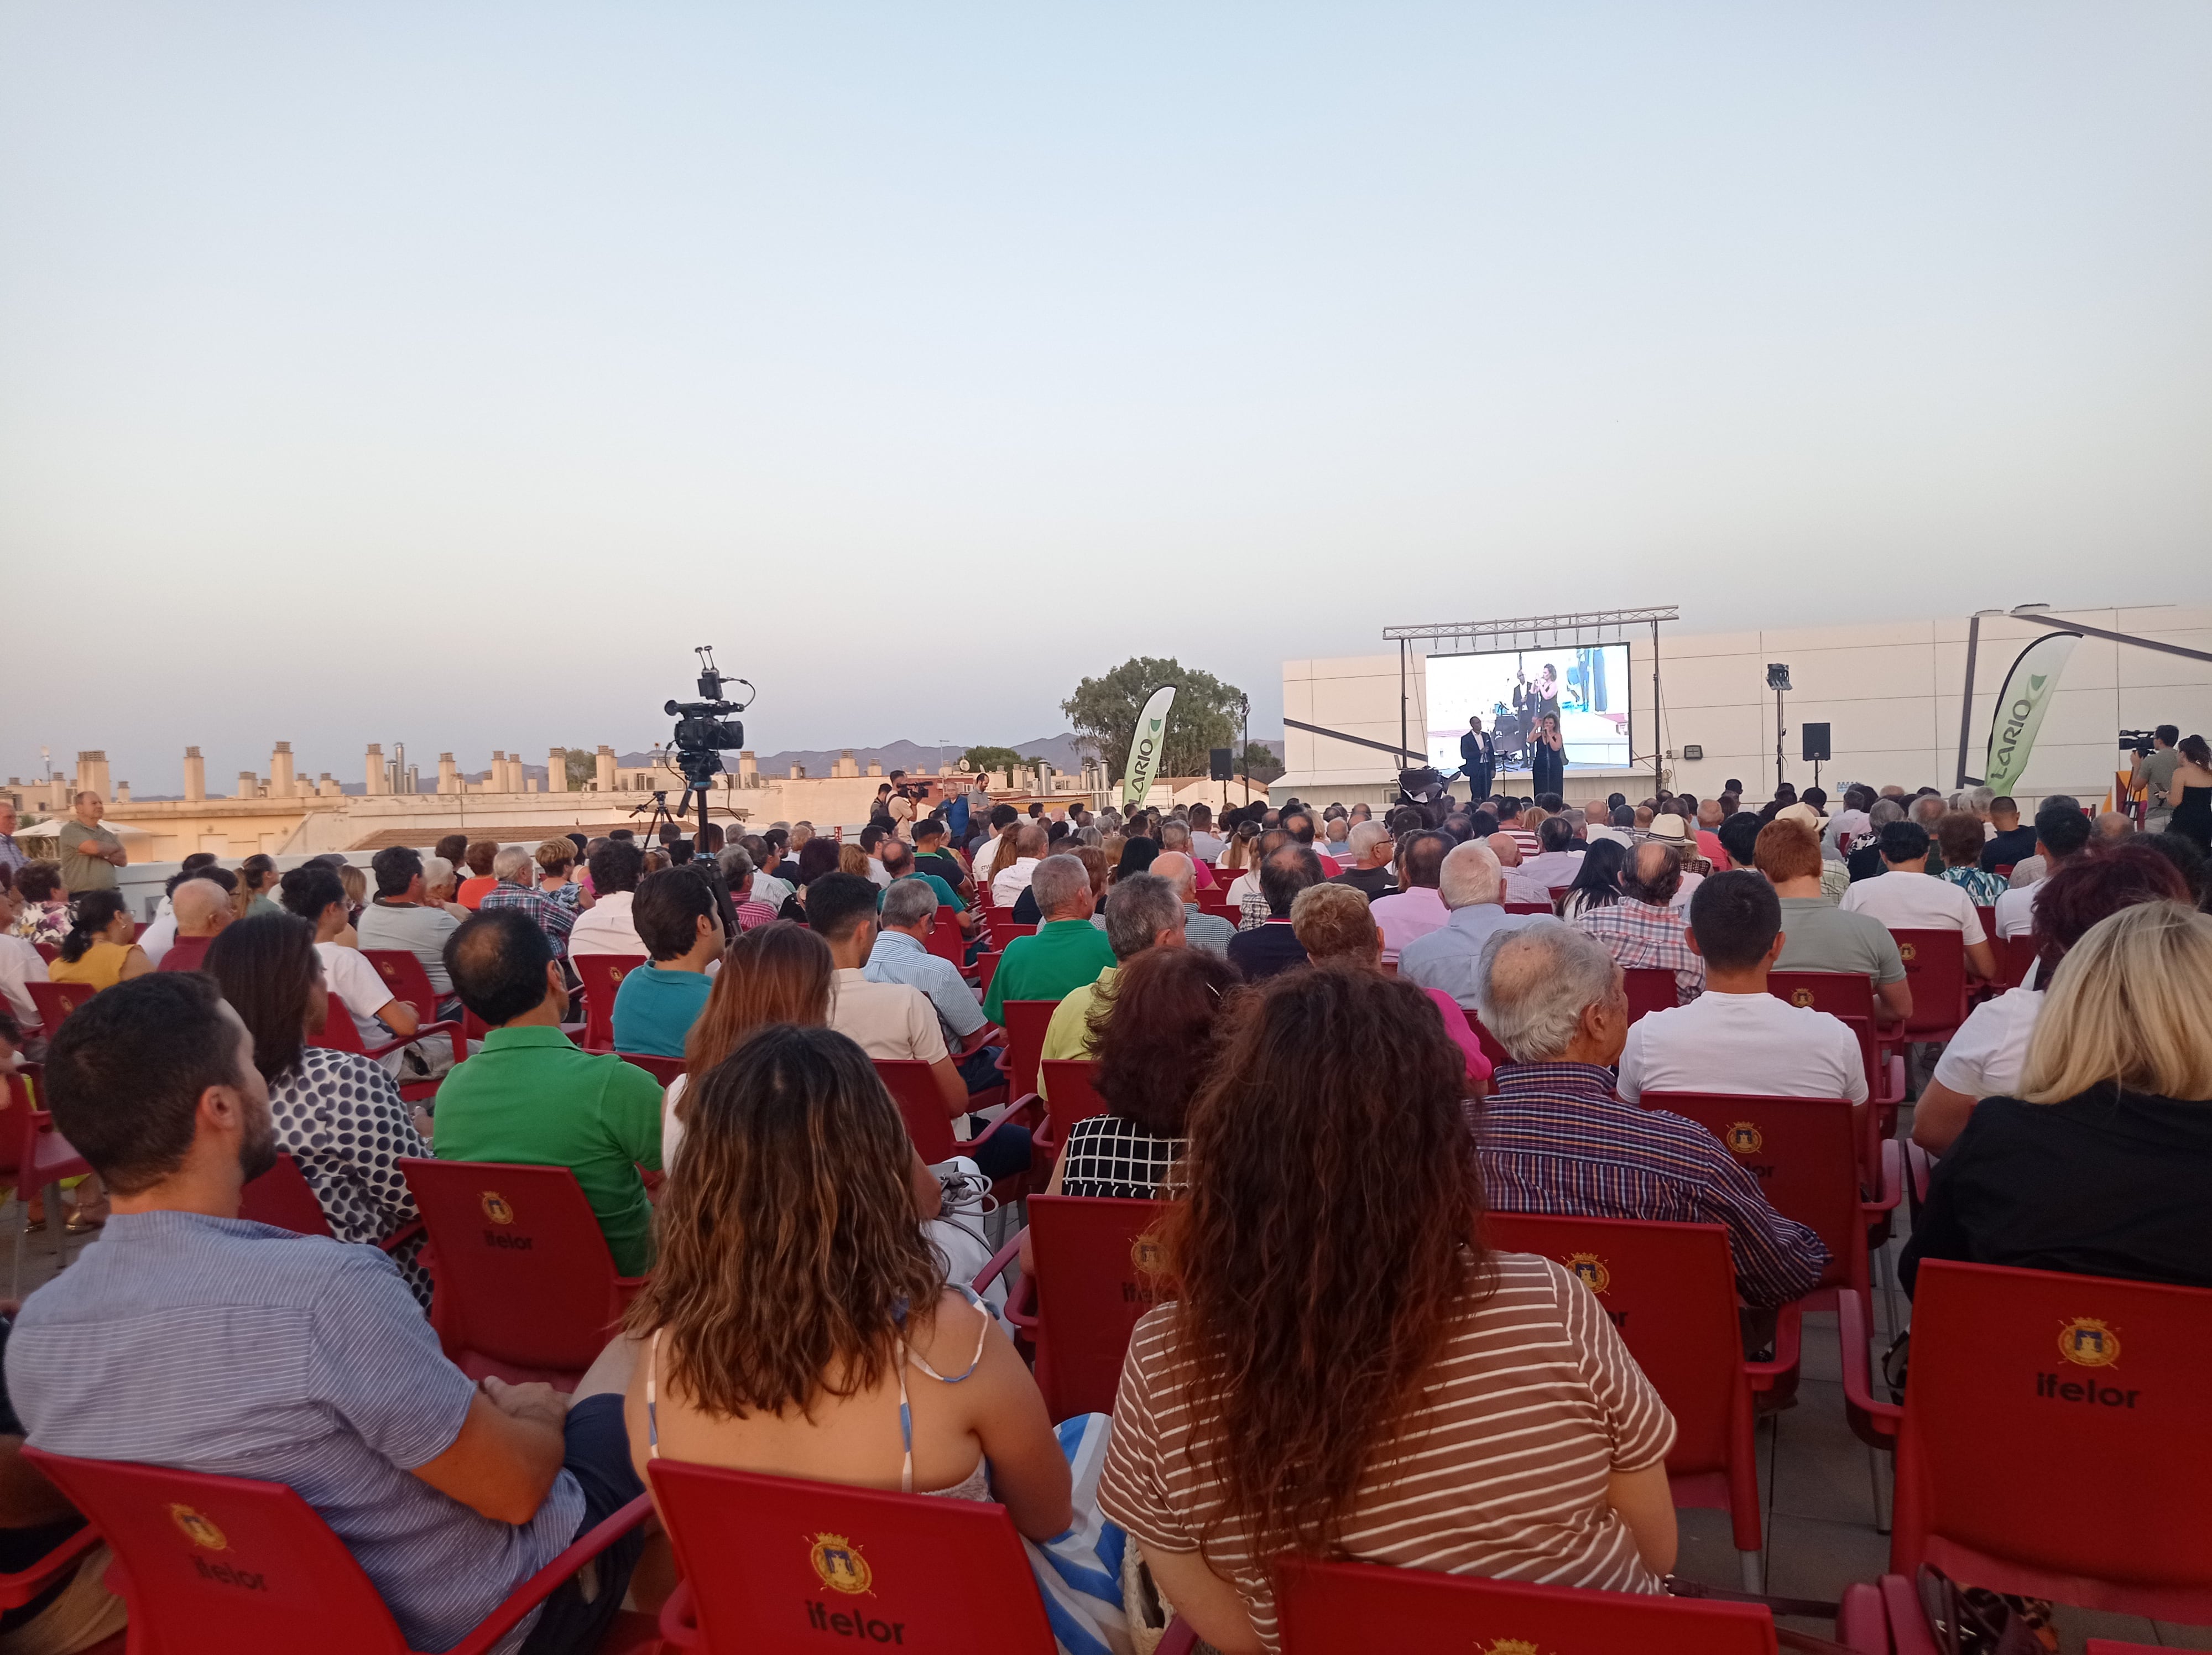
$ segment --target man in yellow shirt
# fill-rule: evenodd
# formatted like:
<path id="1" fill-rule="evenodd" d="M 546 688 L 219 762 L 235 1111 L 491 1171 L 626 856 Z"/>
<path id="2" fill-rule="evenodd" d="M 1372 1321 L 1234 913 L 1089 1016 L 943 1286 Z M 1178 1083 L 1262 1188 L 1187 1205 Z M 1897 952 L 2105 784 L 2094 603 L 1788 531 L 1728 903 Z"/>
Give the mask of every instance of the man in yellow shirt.
<path id="1" fill-rule="evenodd" d="M 1089 1025 L 1090 1013 L 1102 997 L 1110 1000 L 1120 966 L 1150 947 L 1185 946 L 1185 911 L 1177 886 L 1163 878 L 1150 873 L 1132 875 L 1111 886 L 1105 919 L 1106 935 L 1117 964 L 1102 969 L 1093 982 L 1073 988 L 1060 1001 L 1048 1025 L 1042 1050 L 1043 1060 L 1089 1057 L 1093 1046 Z M 1041 1071 L 1039 1093 L 1047 1096 Z"/>

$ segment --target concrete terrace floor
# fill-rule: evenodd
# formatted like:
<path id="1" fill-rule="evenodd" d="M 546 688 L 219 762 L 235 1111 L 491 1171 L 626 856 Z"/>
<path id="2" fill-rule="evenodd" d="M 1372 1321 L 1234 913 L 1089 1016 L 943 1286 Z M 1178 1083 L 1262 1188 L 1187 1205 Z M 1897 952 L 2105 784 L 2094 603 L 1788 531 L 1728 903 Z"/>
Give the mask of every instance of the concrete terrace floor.
<path id="1" fill-rule="evenodd" d="M 1767 1592 L 1833 1602 L 1850 1584 L 1876 1579 L 1888 1566 L 1889 1536 L 1876 1530 L 1874 1478 L 1878 1460 L 1885 1515 L 1889 1496 L 1889 1457 L 1873 1455 L 1852 1433 L 1845 1421 L 1836 1317 L 1825 1313 L 1804 1318 L 1801 1380 L 1795 1407 L 1763 1419 L 1757 1428 Z M 2100 1637 L 2179 1649 L 2212 1651 L 2212 1627 L 2184 1627 L 2060 1606 L 2057 1616 L 2063 1655 L 2081 1655 L 2087 1638 Z M 1677 1573 L 1690 1579 L 1732 1590 L 1741 1585 L 1741 1567 L 1725 1510 L 1684 1510 L 1678 1513 L 1681 1540 Z M 1901 1207 L 1887 1270 L 1876 1268 L 1877 1354 L 1898 1329 L 1909 1325 L 1910 1306 L 1902 1293 L 1878 1284 L 1892 1281 L 1908 1220 Z M 26 1296 L 55 1274 L 55 1232 L 51 1228 L 27 1239 L 21 1291 Z M 1823 1636 L 1832 1633 L 1827 1622 L 1787 1619 L 1782 1623 Z M 72 1254 L 90 1238 L 70 1238 Z"/>

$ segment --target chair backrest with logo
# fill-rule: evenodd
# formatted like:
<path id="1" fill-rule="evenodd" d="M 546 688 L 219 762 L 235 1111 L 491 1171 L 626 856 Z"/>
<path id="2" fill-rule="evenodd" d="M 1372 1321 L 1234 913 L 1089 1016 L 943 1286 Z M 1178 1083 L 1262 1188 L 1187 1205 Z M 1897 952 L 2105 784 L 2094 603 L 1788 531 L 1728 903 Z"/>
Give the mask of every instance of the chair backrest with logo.
<path id="1" fill-rule="evenodd" d="M 895 1648 L 905 1655 L 1054 1655 L 1055 1641 L 1024 1550 L 1004 1507 L 994 1503 L 935 1498 L 749 1473 L 661 1458 L 649 1462 L 651 1483 L 684 1575 L 690 1609 L 708 1651 L 787 1650 L 817 1641 Z"/>
<path id="2" fill-rule="evenodd" d="M 407 1647 L 382 1599 L 343 1542 L 297 1493 L 283 1483 L 200 1474 L 151 1465 L 71 1458 L 27 1448 L 23 1452 L 103 1534 L 120 1562 L 131 1624 L 131 1649 L 159 1650 L 159 1655 L 235 1655 L 238 1651 L 314 1648 L 319 1655 L 407 1655 Z"/>
<path id="3" fill-rule="evenodd" d="M 422 1025 L 437 1020 L 437 995 L 420 960 L 412 952 L 403 949 L 364 949 L 360 951 L 381 977 L 395 998 L 410 1006 Z"/>
<path id="4" fill-rule="evenodd" d="M 1039 1195 L 1029 1197 L 1030 1226 L 1037 1287 L 1036 1378 L 1055 1423 L 1082 1414 L 1111 1413 L 1132 1329 L 1147 1310 L 1173 1293 L 1150 1273 L 1158 1255 L 1146 1234 L 1166 1208 L 1158 1201 Z"/>
<path id="5" fill-rule="evenodd" d="M 1680 1504 L 1717 1505 L 1732 1511 L 1738 1550 L 1759 1551 L 1761 1534 L 1751 1390 L 1742 1361 L 1735 1271 L 1727 1232 L 1717 1225 L 1530 1215 L 1492 1211 L 1483 1220 L 1491 1242 L 1503 1250 L 1538 1254 L 1564 1265 L 1590 1289 L 1676 1421 L 1678 1436 L 1666 1463 Z"/>
<path id="6" fill-rule="evenodd" d="M 1282 1655 L 1335 1655 L 1366 1648 L 1473 1651 L 1535 1651 L 1552 1655 L 1775 1655 L 1777 1642 L 1771 1612 L 1760 1606 L 1507 1582 L 1437 1571 L 1286 1557 L 1275 1565 Z"/>
<path id="7" fill-rule="evenodd" d="M 875 1059 L 875 1070 L 900 1110 L 910 1139 L 925 1163 L 934 1165 L 957 1153 L 951 1123 L 945 1114 L 944 1100 L 931 1064 L 919 1060 Z"/>
<path id="8" fill-rule="evenodd" d="M 73 1011 L 90 1000 L 97 991 L 91 984 L 76 983 L 30 982 L 24 985 L 39 1014 L 40 1026 L 50 1037 Z"/>
<path id="9" fill-rule="evenodd" d="M 585 1028 L 580 1044 L 586 1050 L 611 1051 L 613 1048 L 612 1014 L 615 999 L 622 980 L 630 970 L 644 967 L 648 963 L 647 957 L 599 953 L 586 953 L 574 956 L 571 962 L 582 982 L 585 1001 Z"/>
<path id="10" fill-rule="evenodd" d="M 1682 1115 L 1705 1127 L 1753 1177 L 1769 1202 L 1782 1215 L 1815 1230 L 1832 1256 L 1820 1286 L 1869 1287 L 1865 1218 L 1860 1207 L 1859 1158 L 1850 1100 L 1646 1091 L 1639 1098 L 1642 1107 Z"/>
<path id="11" fill-rule="evenodd" d="M 1954 928 L 1893 930 L 1912 996 L 1913 1009 L 1905 1025 L 1908 1033 L 1916 1037 L 1943 1037 L 1955 1031 L 1968 1013 L 1964 934 Z"/>
<path id="12" fill-rule="evenodd" d="M 494 1375 L 513 1381 L 546 1378 L 568 1390 L 609 1341 L 624 1305 L 624 1288 L 592 1208 L 568 1167 L 477 1163 L 404 1157 L 398 1163 L 416 1196 L 429 1238 L 435 1284 L 432 1317 L 447 1356 L 474 1378 Z"/>
<path id="13" fill-rule="evenodd" d="M 1039 1064 L 1047 1027 L 1059 1002 L 1052 1000 L 1009 1000 L 1002 1002 L 1001 1025 L 1008 1035 L 1007 1066 L 1012 1094 L 1016 1100 L 1036 1092 Z"/>
<path id="14" fill-rule="evenodd" d="M 2212 1290 L 1929 1259 L 1916 1280 L 1911 1372 L 1899 1437 L 1892 1568 L 1910 1579 L 1923 1562 L 1991 1591 L 2047 1597 L 2087 1608 L 2193 1625 L 2212 1624 L 2212 1502 L 2204 1499 L 2204 1469 L 2212 1460 Z"/>

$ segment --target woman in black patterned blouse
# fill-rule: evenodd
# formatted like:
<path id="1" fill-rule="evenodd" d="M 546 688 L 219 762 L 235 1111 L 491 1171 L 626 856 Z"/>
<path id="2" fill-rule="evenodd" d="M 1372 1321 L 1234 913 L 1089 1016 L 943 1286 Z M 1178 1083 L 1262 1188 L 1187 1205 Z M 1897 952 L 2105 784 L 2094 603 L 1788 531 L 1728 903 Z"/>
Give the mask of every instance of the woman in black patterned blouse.
<path id="1" fill-rule="evenodd" d="M 1187 1108 L 1212 1064 L 1240 983 L 1236 970 L 1220 958 L 1186 946 L 1152 946 L 1120 967 L 1111 996 L 1100 995 L 1091 1014 L 1091 1037 L 1098 1066 L 1095 1086 L 1109 1110 L 1071 1128 L 1048 1192 L 1082 1196 L 1139 1198 L 1174 1196 L 1180 1187 L 1173 1165 L 1182 1151 Z"/>
<path id="2" fill-rule="evenodd" d="M 359 1054 L 307 1045 L 307 1037 L 322 1031 L 326 1016 L 349 1014 L 330 1001 L 311 924 L 289 914 L 254 916 L 231 922 L 210 944 L 202 965 L 254 1037 L 256 1064 L 267 1083 L 277 1143 L 295 1159 L 321 1206 L 333 1237 L 348 1243 L 377 1244 L 418 1219 L 416 1202 L 397 1163 L 401 1157 L 428 1157 L 431 1153 L 390 1074 L 379 1063 Z M 430 1302 L 431 1280 L 417 1261 L 422 1238 L 416 1236 L 392 1252 L 394 1261 L 426 1310 Z"/>

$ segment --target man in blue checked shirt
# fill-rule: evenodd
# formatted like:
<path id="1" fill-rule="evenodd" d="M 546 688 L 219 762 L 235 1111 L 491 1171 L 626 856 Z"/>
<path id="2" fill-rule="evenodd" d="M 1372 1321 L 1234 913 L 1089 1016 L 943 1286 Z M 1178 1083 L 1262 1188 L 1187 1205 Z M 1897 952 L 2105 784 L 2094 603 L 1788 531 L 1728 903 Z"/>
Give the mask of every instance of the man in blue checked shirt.
<path id="1" fill-rule="evenodd" d="M 376 1249 L 296 1234 L 237 1218 L 243 1183 L 273 1165 L 276 1147 L 268 1096 L 246 1026 L 204 976 L 162 972 L 118 984 L 73 1013 L 50 1048 L 46 1083 L 57 1123 L 108 1184 L 113 1210 L 101 1237 L 26 1304 L 6 1347 L 7 1388 L 33 1445 L 61 1455 L 128 1461 L 286 1482 L 324 1517 L 385 1598 L 410 1649 L 447 1650 L 586 1530 L 643 1494 L 630 1460 L 623 1410 L 635 1347 L 620 1338 L 592 1366 L 571 1398 L 541 1384 L 475 1384 L 452 1364 L 391 1259 Z M 572 1579 L 497 1646 L 499 1655 L 589 1655 L 622 1602 L 642 1542 L 635 1531 L 602 1555 L 591 1603 Z"/>

